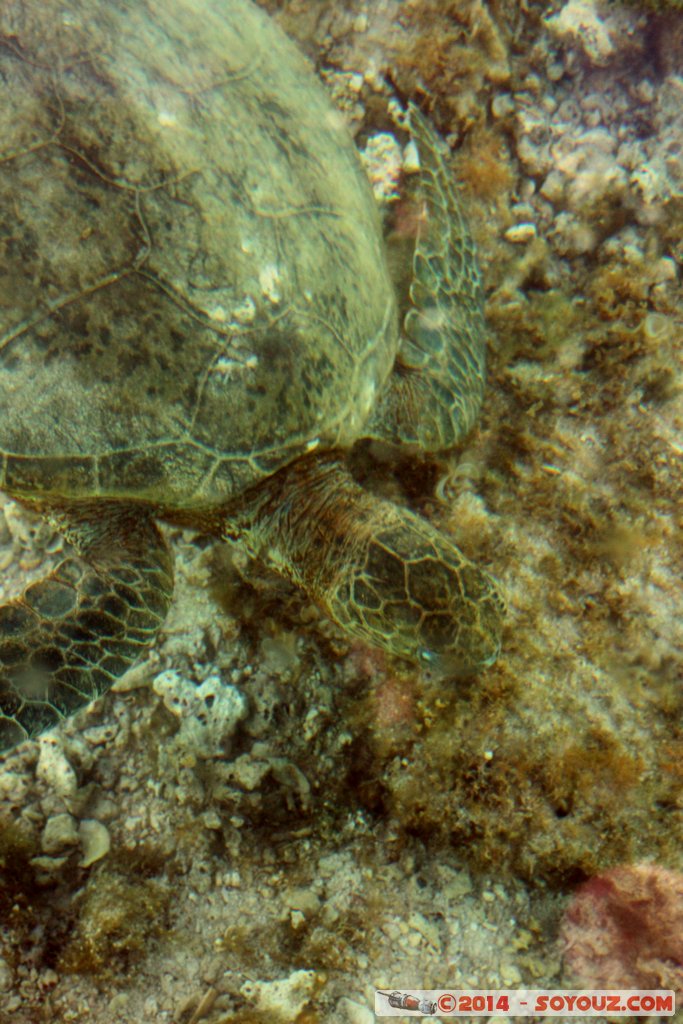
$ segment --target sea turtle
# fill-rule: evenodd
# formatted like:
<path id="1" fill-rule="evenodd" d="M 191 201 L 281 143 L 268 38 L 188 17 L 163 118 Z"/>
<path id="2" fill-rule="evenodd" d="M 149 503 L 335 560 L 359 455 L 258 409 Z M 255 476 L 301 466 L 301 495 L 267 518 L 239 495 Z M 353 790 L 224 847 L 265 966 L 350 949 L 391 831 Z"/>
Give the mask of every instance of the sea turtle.
<path id="1" fill-rule="evenodd" d="M 421 162 L 419 227 L 402 327 L 373 196 L 350 137 L 305 60 L 268 17 L 249 0 L 5 0 L 0 9 L 0 489 L 55 523 L 77 552 L 0 610 L 0 750 L 41 732 L 104 692 L 151 644 L 172 602 L 174 562 L 155 520 L 182 524 L 223 538 L 238 539 L 308 591 L 331 618 L 366 642 L 452 675 L 491 664 L 499 650 L 502 603 L 496 583 L 425 519 L 363 490 L 347 469 L 345 454 L 359 438 L 376 438 L 433 452 L 449 448 L 469 429 L 479 410 L 484 381 L 482 290 L 473 247 L 437 137 L 425 118 L 412 109 L 411 126 Z"/>

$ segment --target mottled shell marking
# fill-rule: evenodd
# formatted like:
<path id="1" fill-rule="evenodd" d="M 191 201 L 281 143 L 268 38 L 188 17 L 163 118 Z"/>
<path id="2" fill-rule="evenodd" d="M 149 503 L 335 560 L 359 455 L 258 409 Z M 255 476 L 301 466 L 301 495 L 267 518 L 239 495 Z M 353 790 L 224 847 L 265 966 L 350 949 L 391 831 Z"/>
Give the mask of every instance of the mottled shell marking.
<path id="1" fill-rule="evenodd" d="M 394 360 L 397 343 L 396 311 L 373 198 L 344 127 L 301 57 L 261 11 L 242 0 L 208 0 L 197 20 L 192 1 L 123 3 L 83 0 L 64 6 L 57 0 L 26 0 L 0 12 L 0 403 L 0 486 L 23 495 L 144 498 L 171 508 L 218 504 L 318 444 L 350 444 L 357 438 Z"/>

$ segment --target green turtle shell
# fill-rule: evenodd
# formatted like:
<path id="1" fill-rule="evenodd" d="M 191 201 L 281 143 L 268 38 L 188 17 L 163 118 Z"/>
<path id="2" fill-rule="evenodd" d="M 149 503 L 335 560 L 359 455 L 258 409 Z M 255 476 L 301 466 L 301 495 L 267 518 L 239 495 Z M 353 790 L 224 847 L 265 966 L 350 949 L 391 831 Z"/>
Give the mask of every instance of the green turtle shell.
<path id="1" fill-rule="evenodd" d="M 0 487 L 21 497 L 128 497 L 179 509 L 216 505 L 317 445 L 350 444 L 360 433 L 393 363 L 397 342 L 396 310 L 374 199 L 347 132 L 304 59 L 264 13 L 247 0 L 6 0 L 0 7 Z"/>

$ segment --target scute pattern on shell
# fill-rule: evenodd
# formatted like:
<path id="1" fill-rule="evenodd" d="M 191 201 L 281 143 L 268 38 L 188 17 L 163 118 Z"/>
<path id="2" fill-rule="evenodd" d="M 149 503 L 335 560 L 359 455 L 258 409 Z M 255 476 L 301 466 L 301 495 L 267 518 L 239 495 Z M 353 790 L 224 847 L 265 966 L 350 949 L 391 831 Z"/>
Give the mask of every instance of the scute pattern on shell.
<path id="1" fill-rule="evenodd" d="M 317 88 L 306 92 L 303 58 L 255 6 L 242 0 L 206 0 L 199 19 L 192 1 L 116 3 L 88 0 L 21 0 L 0 10 L 0 215 L 7 270 L 0 282 L 0 485 L 18 495 L 134 497 L 173 508 L 218 504 L 316 444 L 351 444 L 358 435 L 394 359 L 397 342 L 396 312 L 373 199 L 346 132 Z"/>

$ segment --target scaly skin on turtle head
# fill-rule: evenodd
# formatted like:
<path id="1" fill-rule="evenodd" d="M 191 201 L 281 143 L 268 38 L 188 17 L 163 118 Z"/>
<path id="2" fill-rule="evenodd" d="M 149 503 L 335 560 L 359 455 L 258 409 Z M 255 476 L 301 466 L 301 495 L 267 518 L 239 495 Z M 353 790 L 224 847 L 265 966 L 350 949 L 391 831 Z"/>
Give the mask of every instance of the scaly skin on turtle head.
<path id="1" fill-rule="evenodd" d="M 221 530 L 226 537 L 243 539 L 255 555 L 266 558 L 277 570 L 304 588 L 344 630 L 390 653 L 428 667 L 434 674 L 447 677 L 463 676 L 493 664 L 498 654 L 505 606 L 497 584 L 487 572 L 469 561 L 446 535 L 412 511 L 369 493 L 354 481 L 340 453 L 330 452 L 299 459 L 244 496 L 238 508 L 232 507 Z"/>
<path id="2" fill-rule="evenodd" d="M 330 614 L 350 632 L 397 655 L 422 664 L 437 676 L 458 677 L 481 670 L 496 661 L 500 648 L 500 634 L 505 608 L 497 585 L 489 574 L 467 559 L 448 537 L 408 510 L 383 501 L 376 501 L 375 516 L 379 529 L 357 545 L 356 556 L 328 597 Z"/>

